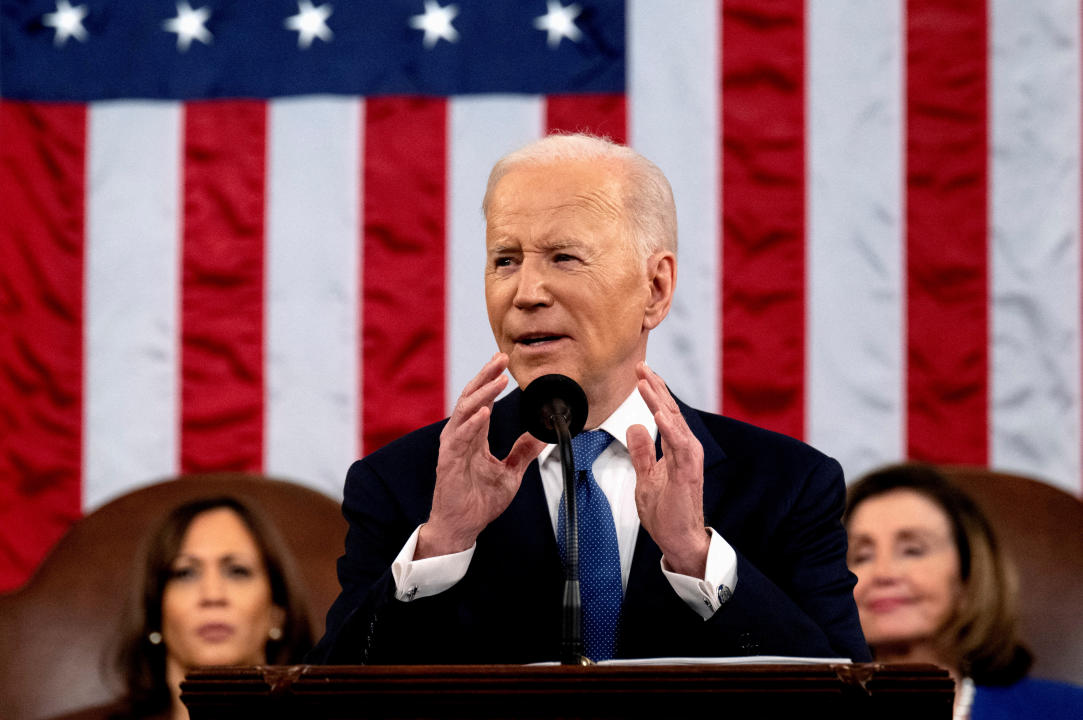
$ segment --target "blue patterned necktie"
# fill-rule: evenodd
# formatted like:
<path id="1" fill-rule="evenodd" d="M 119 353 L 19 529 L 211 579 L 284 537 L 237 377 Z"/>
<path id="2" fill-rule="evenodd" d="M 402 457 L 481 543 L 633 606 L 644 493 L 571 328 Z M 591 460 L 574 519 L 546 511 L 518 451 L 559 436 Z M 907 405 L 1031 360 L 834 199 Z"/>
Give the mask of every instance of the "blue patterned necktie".
<path id="1" fill-rule="evenodd" d="M 572 439 L 573 456 L 576 469 L 576 503 L 578 518 L 579 571 L 582 612 L 582 636 L 585 656 L 596 661 L 611 659 L 614 655 L 622 598 L 622 585 L 619 553 L 613 514 L 607 498 L 596 482 L 592 467 L 595 460 L 613 440 L 612 436 L 601 430 L 581 433 Z M 565 497 L 562 493 L 558 516 L 557 539 L 562 561 L 566 558 L 566 526 Z"/>

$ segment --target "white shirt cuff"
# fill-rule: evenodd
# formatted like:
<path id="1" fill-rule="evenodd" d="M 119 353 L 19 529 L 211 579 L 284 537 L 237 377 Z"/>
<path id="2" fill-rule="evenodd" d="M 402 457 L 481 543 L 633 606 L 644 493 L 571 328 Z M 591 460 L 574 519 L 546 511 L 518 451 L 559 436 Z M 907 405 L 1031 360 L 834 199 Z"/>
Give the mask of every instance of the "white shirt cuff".
<path id="1" fill-rule="evenodd" d="M 706 528 L 711 536 L 706 566 L 705 577 L 701 579 L 669 571 L 666 567 L 664 556 L 661 561 L 661 569 L 676 593 L 698 614 L 705 620 L 710 619 L 719 608 L 732 596 L 737 584 L 737 560 L 735 551 L 721 536 L 711 528 Z"/>
<path id="2" fill-rule="evenodd" d="M 413 560 L 420 529 L 420 525 L 412 534 L 392 564 L 391 568 L 396 587 L 395 598 L 400 601 L 407 602 L 441 593 L 452 587 L 465 576 L 477 544 L 466 550 L 451 554 L 417 560 Z"/>

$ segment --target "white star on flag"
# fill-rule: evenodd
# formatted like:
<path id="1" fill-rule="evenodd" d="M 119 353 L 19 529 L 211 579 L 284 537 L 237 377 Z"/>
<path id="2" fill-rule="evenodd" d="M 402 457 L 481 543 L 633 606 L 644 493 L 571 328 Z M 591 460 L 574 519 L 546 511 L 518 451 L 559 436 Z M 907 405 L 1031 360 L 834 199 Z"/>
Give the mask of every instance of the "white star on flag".
<path id="1" fill-rule="evenodd" d="M 425 10 L 423 14 L 411 16 L 409 25 L 413 28 L 423 30 L 424 34 L 423 44 L 426 49 L 431 49 L 441 39 L 451 42 L 456 42 L 460 36 L 451 22 L 459 13 L 458 5 L 450 5 L 442 8 L 436 0 L 425 0 Z"/>
<path id="2" fill-rule="evenodd" d="M 325 22 L 332 15 L 333 7 L 330 3 L 318 7 L 314 7 L 309 0 L 298 0 L 298 14 L 289 17 L 283 22 L 287 29 L 298 31 L 298 46 L 303 49 L 307 49 L 317 37 L 326 43 L 331 41 L 333 33 Z"/>
<path id="3" fill-rule="evenodd" d="M 64 45 L 69 37 L 74 37 L 81 42 L 86 42 L 87 32 L 81 23 L 88 13 L 85 5 L 72 7 L 67 0 L 57 0 L 56 7 L 56 12 L 45 14 L 42 19 L 42 25 L 55 29 L 54 44 L 59 46 Z"/>
<path id="4" fill-rule="evenodd" d="M 198 40 L 204 44 L 210 44 L 213 38 L 212 34 L 206 29 L 205 25 L 211 14 L 209 8 L 204 7 L 194 11 L 186 0 L 177 3 L 177 17 L 163 21 L 163 27 L 166 31 L 177 33 L 177 49 L 184 53 L 190 47 L 192 40 Z"/>
<path id="5" fill-rule="evenodd" d="M 565 8 L 559 0 L 547 0 L 547 14 L 534 19 L 534 27 L 540 30 L 545 30 L 548 34 L 547 41 L 550 48 L 558 47 L 562 39 L 566 37 L 573 42 L 578 42 L 583 35 L 573 20 L 581 13 L 580 5 L 573 3 Z"/>

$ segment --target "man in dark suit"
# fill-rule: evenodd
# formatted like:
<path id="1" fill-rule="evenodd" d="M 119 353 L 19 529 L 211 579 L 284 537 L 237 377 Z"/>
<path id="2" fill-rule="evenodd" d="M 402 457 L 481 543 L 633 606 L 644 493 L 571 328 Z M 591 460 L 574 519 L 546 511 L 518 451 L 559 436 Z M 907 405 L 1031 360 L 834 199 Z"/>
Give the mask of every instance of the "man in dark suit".
<path id="1" fill-rule="evenodd" d="M 559 462 L 551 447 L 525 433 L 519 418 L 519 390 L 497 403 L 509 370 L 521 388 L 548 372 L 566 374 L 583 386 L 590 407 L 585 427 L 607 432 L 589 479 L 603 492 L 615 573 L 620 573 L 612 643 L 596 657 L 709 656 L 773 654 L 868 659 L 851 593 L 855 580 L 845 566 L 846 538 L 839 521 L 846 492 L 838 463 L 798 441 L 683 405 L 644 363 L 648 334 L 668 314 L 676 281 L 676 214 L 669 185 L 657 167 L 630 149 L 588 136 L 549 136 L 500 160 L 490 176 L 485 202 L 487 256 L 485 278 L 487 311 L 499 351 L 465 388 L 448 420 L 407 435 L 353 465 L 347 478 L 343 508 L 351 526 L 339 570 L 342 592 L 327 616 L 327 633 L 311 656 L 318 663 L 531 662 L 559 657 L 563 569 L 557 535 L 562 497 Z"/>

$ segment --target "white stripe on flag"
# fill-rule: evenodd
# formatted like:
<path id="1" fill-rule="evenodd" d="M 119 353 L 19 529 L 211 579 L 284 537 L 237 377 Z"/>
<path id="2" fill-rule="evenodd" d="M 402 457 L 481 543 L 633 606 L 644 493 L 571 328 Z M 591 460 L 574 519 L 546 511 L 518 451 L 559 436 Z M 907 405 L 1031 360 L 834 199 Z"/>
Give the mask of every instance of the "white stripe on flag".
<path id="1" fill-rule="evenodd" d="M 628 3 L 629 89 L 628 94 L 629 144 L 657 164 L 672 183 L 678 212 L 679 252 L 677 293 L 670 314 L 651 336 L 647 360 L 678 396 L 698 407 L 715 411 L 720 407 L 719 298 L 720 231 L 719 150 L 719 3 L 705 0 L 666 4 L 637 0 Z"/>
<path id="2" fill-rule="evenodd" d="M 501 156 L 539 137 L 544 133 L 542 101 L 535 97 L 489 96 L 450 100 L 448 128 L 449 142 L 448 180 L 447 327 L 447 407 L 449 412 L 463 389 L 496 350 L 486 311 L 484 295 L 485 227 L 481 206 L 489 171 Z"/>
<path id="3" fill-rule="evenodd" d="M 91 105 L 88 114 L 86 229 L 85 408 L 83 508 L 87 513 L 113 497 L 176 472 L 178 460 L 178 318 L 180 158 L 182 113 L 178 104 L 126 101 Z"/>
<path id="4" fill-rule="evenodd" d="M 1012 0 L 996 0 L 992 3 L 991 138 L 991 264 L 992 326 L 990 463 L 999 469 L 1035 475 L 1078 495 L 1081 468 L 1080 387 L 1080 248 L 1080 10 L 1078 2 L 1046 0 L 1020 4 Z"/>
<path id="5" fill-rule="evenodd" d="M 288 477 L 340 499 L 345 470 L 360 451 L 359 362 L 360 221 L 362 140 L 361 102 L 357 98 L 280 99 L 270 102 L 268 140 L 266 423 L 265 468 L 269 474 Z"/>
<path id="6" fill-rule="evenodd" d="M 835 3 L 814 3 L 809 6 L 807 44 L 807 153 L 808 161 L 807 196 L 808 324 L 806 357 L 808 442 L 838 458 L 850 480 L 875 466 L 904 457 L 904 321 L 902 159 L 903 130 L 902 9 L 899 1 L 873 3 L 849 0 Z"/>

